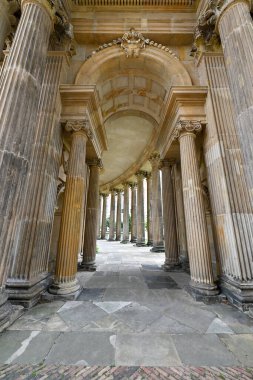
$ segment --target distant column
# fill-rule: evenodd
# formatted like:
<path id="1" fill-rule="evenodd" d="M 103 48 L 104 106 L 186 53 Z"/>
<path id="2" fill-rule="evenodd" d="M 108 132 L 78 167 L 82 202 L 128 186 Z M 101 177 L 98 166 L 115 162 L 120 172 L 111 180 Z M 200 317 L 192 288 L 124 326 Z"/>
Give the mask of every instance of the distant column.
<path id="1" fill-rule="evenodd" d="M 146 177 L 147 185 L 147 231 L 148 237 L 147 246 L 153 246 L 153 238 L 152 215 L 152 177 L 151 173 L 147 173 Z"/>
<path id="2" fill-rule="evenodd" d="M 144 208 L 144 188 L 143 183 L 145 176 L 146 172 L 140 171 L 136 173 L 137 181 L 137 239 L 136 246 L 139 247 L 145 246 L 145 229 Z"/>
<path id="3" fill-rule="evenodd" d="M 116 241 L 121 241 L 121 212 L 122 208 L 121 195 L 122 191 L 121 189 L 117 189 L 117 210 L 116 227 Z"/>
<path id="4" fill-rule="evenodd" d="M 107 200 L 108 194 L 104 194 L 103 192 L 102 196 L 103 200 L 102 219 L 101 235 L 101 239 L 105 240 L 106 238 L 106 222 L 107 204 Z"/>
<path id="5" fill-rule="evenodd" d="M 160 155 L 157 153 L 153 153 L 150 158 L 150 162 L 152 167 L 152 216 L 153 238 L 153 248 L 150 250 L 153 252 L 164 252 L 163 228 L 162 211 L 161 189 L 160 176 Z"/>
<path id="6" fill-rule="evenodd" d="M 131 190 L 131 243 L 136 243 L 137 241 L 137 187 L 136 183 L 132 183 L 130 186 Z"/>
<path id="7" fill-rule="evenodd" d="M 120 242 L 124 244 L 130 243 L 129 242 L 129 183 L 125 182 L 127 183 L 124 183 L 124 204 L 123 223 L 123 240 Z"/>
<path id="8" fill-rule="evenodd" d="M 115 239 L 115 196 L 116 192 L 113 188 L 111 191 L 111 200 L 110 217 L 110 222 L 109 233 L 109 237 L 108 241 L 114 241 Z"/>
<path id="9" fill-rule="evenodd" d="M 99 194 L 99 200 L 98 215 L 97 231 L 97 239 L 100 239 L 101 235 L 101 214 L 102 198 L 102 194 Z"/>

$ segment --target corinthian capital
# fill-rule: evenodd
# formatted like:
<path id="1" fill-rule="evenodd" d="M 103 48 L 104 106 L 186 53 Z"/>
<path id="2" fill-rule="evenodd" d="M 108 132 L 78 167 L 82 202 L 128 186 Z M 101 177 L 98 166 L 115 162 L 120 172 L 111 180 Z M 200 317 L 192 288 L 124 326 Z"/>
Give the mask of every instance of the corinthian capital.
<path id="1" fill-rule="evenodd" d="M 152 169 L 158 168 L 159 169 L 161 161 L 160 156 L 161 155 L 157 152 L 153 152 L 149 158 L 150 163 L 152 167 Z"/>
<path id="2" fill-rule="evenodd" d="M 201 121 L 187 120 L 182 120 L 178 122 L 178 123 L 173 134 L 173 140 L 175 140 L 179 138 L 184 134 L 196 134 L 202 131 L 202 126 Z"/>
<path id="3" fill-rule="evenodd" d="M 86 120 L 73 120 L 67 121 L 66 125 L 65 126 L 65 130 L 72 133 L 83 132 L 87 135 L 88 138 L 92 140 L 93 136 L 92 132 L 89 125 L 87 118 Z"/>

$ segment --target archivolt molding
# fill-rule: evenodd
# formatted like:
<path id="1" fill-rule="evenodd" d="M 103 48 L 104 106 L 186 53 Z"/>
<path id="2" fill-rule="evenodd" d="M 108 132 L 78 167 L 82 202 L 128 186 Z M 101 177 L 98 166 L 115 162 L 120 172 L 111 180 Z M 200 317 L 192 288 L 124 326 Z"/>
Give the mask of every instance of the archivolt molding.
<path id="1" fill-rule="evenodd" d="M 176 59 L 179 60 L 177 56 L 172 50 L 165 46 L 154 41 L 147 39 L 139 32 L 138 32 L 132 27 L 129 32 L 127 32 L 120 38 L 114 40 L 108 43 L 101 45 L 88 56 L 87 55 L 86 61 L 99 52 L 103 50 L 113 46 L 118 45 L 122 48 L 125 53 L 127 58 L 129 57 L 133 57 L 137 58 L 139 55 L 141 50 L 148 46 L 152 46 L 163 51 L 167 54 Z"/>

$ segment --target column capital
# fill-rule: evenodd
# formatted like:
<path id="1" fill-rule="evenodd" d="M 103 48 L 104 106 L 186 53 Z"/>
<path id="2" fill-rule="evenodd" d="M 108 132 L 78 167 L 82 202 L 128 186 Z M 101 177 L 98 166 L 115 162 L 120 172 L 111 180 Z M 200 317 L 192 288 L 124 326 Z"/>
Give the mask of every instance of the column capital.
<path id="1" fill-rule="evenodd" d="M 103 167 L 103 163 L 101 159 L 99 158 L 95 158 L 93 159 L 88 159 L 87 161 L 87 165 L 90 166 L 95 166 L 99 168 L 100 169 L 104 168 Z"/>
<path id="2" fill-rule="evenodd" d="M 151 178 L 152 177 L 152 173 L 150 172 L 146 172 L 145 177 L 147 180 Z"/>
<path id="3" fill-rule="evenodd" d="M 110 195 L 107 193 L 101 193 L 101 194 L 103 198 L 106 198 Z"/>
<path id="4" fill-rule="evenodd" d="M 135 173 L 135 174 L 138 180 L 139 179 L 144 179 L 145 177 L 146 172 L 145 171 L 141 171 L 141 170 Z"/>
<path id="5" fill-rule="evenodd" d="M 160 167 L 161 160 L 160 158 L 160 154 L 157 152 L 153 152 L 149 158 L 150 163 L 152 167 L 152 169 L 159 169 Z"/>
<path id="6" fill-rule="evenodd" d="M 122 193 L 123 193 L 123 189 L 115 188 L 116 194 L 119 195 Z"/>
<path id="7" fill-rule="evenodd" d="M 125 187 L 123 188 L 128 187 L 129 188 L 131 184 L 131 183 L 127 181 L 121 184 Z"/>
<path id="8" fill-rule="evenodd" d="M 187 134 L 190 134 L 196 136 L 197 133 L 201 132 L 202 128 L 202 124 L 201 121 L 191 120 L 183 120 L 179 121 L 175 128 L 175 130 L 173 134 L 173 140 L 175 140 L 179 139 L 183 136 Z"/>
<path id="9" fill-rule="evenodd" d="M 91 140 L 93 139 L 93 134 L 91 130 L 87 119 L 83 119 L 85 120 L 71 120 L 67 121 L 65 125 L 65 129 L 67 132 L 76 133 L 82 132 L 83 133 Z"/>
<path id="10" fill-rule="evenodd" d="M 137 183 L 133 182 L 132 181 L 129 185 L 130 188 L 132 189 L 136 187 L 137 187 Z"/>

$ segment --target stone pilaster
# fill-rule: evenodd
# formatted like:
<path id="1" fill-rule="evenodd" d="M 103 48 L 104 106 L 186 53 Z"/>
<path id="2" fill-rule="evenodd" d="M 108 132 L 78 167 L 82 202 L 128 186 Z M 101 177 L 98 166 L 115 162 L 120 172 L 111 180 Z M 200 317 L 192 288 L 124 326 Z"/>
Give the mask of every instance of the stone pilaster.
<path id="1" fill-rule="evenodd" d="M 137 239 L 136 246 L 139 247 L 145 246 L 145 228 L 144 207 L 144 188 L 143 183 L 146 173 L 147 172 L 140 171 L 136 173 L 137 181 Z"/>
<path id="2" fill-rule="evenodd" d="M 103 200 L 102 219 L 101 235 L 101 239 L 105 240 L 106 238 L 106 223 L 107 207 L 107 200 L 108 194 L 104 194 L 103 192 L 102 196 Z"/>
<path id="3" fill-rule="evenodd" d="M 131 189 L 131 239 L 131 243 L 136 243 L 137 241 L 137 187 L 136 183 L 131 183 L 130 187 Z"/>
<path id="4" fill-rule="evenodd" d="M 174 161 L 164 160 L 162 162 L 162 182 L 163 214 L 164 230 L 165 252 L 165 262 L 163 266 L 163 270 L 167 271 L 180 268 L 179 261 L 178 249 L 177 236 L 176 223 L 175 208 L 174 193 L 172 175 L 172 166 L 174 163 Z"/>
<path id="5" fill-rule="evenodd" d="M 102 165 L 101 160 L 95 159 L 88 161 L 88 163 L 90 170 L 89 186 L 87 198 L 86 215 L 85 232 L 84 237 L 83 252 L 83 256 L 82 263 L 78 266 L 79 270 L 88 271 L 96 271 L 96 247 L 98 218 L 99 202 L 99 171 Z"/>
<path id="6" fill-rule="evenodd" d="M 111 193 L 111 197 L 110 214 L 110 220 L 109 233 L 109 237 L 108 241 L 114 241 L 115 239 L 115 200 L 116 190 L 114 189 L 112 189 L 110 193 Z"/>
<path id="7" fill-rule="evenodd" d="M 82 230 L 82 212 L 86 180 L 86 145 L 88 137 L 91 137 L 87 121 L 71 121 L 66 123 L 66 129 L 72 132 L 72 139 L 69 162 L 68 173 L 66 182 L 61 224 L 54 280 L 53 285 L 49 288 L 49 292 L 61 297 L 71 298 L 75 298 L 79 295 L 81 288 L 76 278 L 78 253 Z"/>
<path id="8" fill-rule="evenodd" d="M 97 239 L 100 239 L 101 235 L 101 215 L 102 199 L 102 194 L 99 194 L 99 200 L 98 215 L 97 231 Z"/>
<path id="9" fill-rule="evenodd" d="M 121 190 L 117 189 L 117 207 L 116 224 L 116 241 L 121 241 L 121 211 L 122 207 L 121 203 Z"/>
<path id="10" fill-rule="evenodd" d="M 41 293 L 48 285 L 49 276 L 48 267 L 48 254 L 52 229 L 57 193 L 57 180 L 60 163 L 62 147 L 61 128 L 59 120 L 59 107 L 58 90 L 62 71 L 65 71 L 66 59 L 65 53 L 62 54 L 58 52 L 50 54 L 47 58 L 45 73 L 39 103 L 37 124 L 38 128 L 28 177 L 24 185 L 24 195 L 17 206 L 16 211 L 16 216 L 13 239 L 10 249 L 12 259 L 6 285 L 10 300 L 16 303 L 20 303 L 26 307 L 30 307 L 38 301 Z"/>
<path id="11" fill-rule="evenodd" d="M 124 204 L 123 223 L 123 238 L 121 242 L 122 244 L 126 244 L 129 243 L 129 183 L 124 183 Z"/>
<path id="12" fill-rule="evenodd" d="M 15 212 L 18 203 L 23 195 L 24 185 L 27 176 L 36 137 L 37 121 L 37 113 L 39 98 L 46 61 L 46 57 L 50 34 L 53 26 L 53 9 L 49 9 L 46 1 L 32 1 L 22 1 L 23 8 L 21 18 L 14 39 L 10 53 L 1 72 L 0 105 L 0 181 L 3 185 L 1 189 L 0 202 L 0 247 L 1 251 L 0 274 L 0 288 L 3 292 L 8 271 L 10 255 L 9 247 L 12 237 Z M 0 326 L 1 322 L 1 305 L 0 314 Z"/>
<path id="13" fill-rule="evenodd" d="M 190 265 L 191 280 L 189 290 L 194 297 L 198 300 L 211 299 L 219 293 L 213 277 L 210 248 L 209 246 L 208 235 L 205 213 L 204 203 L 195 142 L 196 134 L 201 131 L 202 127 L 200 121 L 181 121 L 177 126 L 175 132 L 175 139 L 178 138 L 180 143 L 180 151 L 183 191 L 185 216 L 188 250 Z"/>
<path id="14" fill-rule="evenodd" d="M 163 228 L 162 211 L 161 189 L 160 174 L 160 156 L 157 152 L 150 156 L 150 161 L 152 168 L 152 217 L 153 239 L 153 246 L 151 250 L 153 252 L 164 252 Z"/>
<path id="15" fill-rule="evenodd" d="M 147 246 L 153 246 L 153 236 L 152 217 L 152 177 L 151 173 L 147 173 L 146 175 L 147 187 L 147 233 L 148 237 Z"/>

